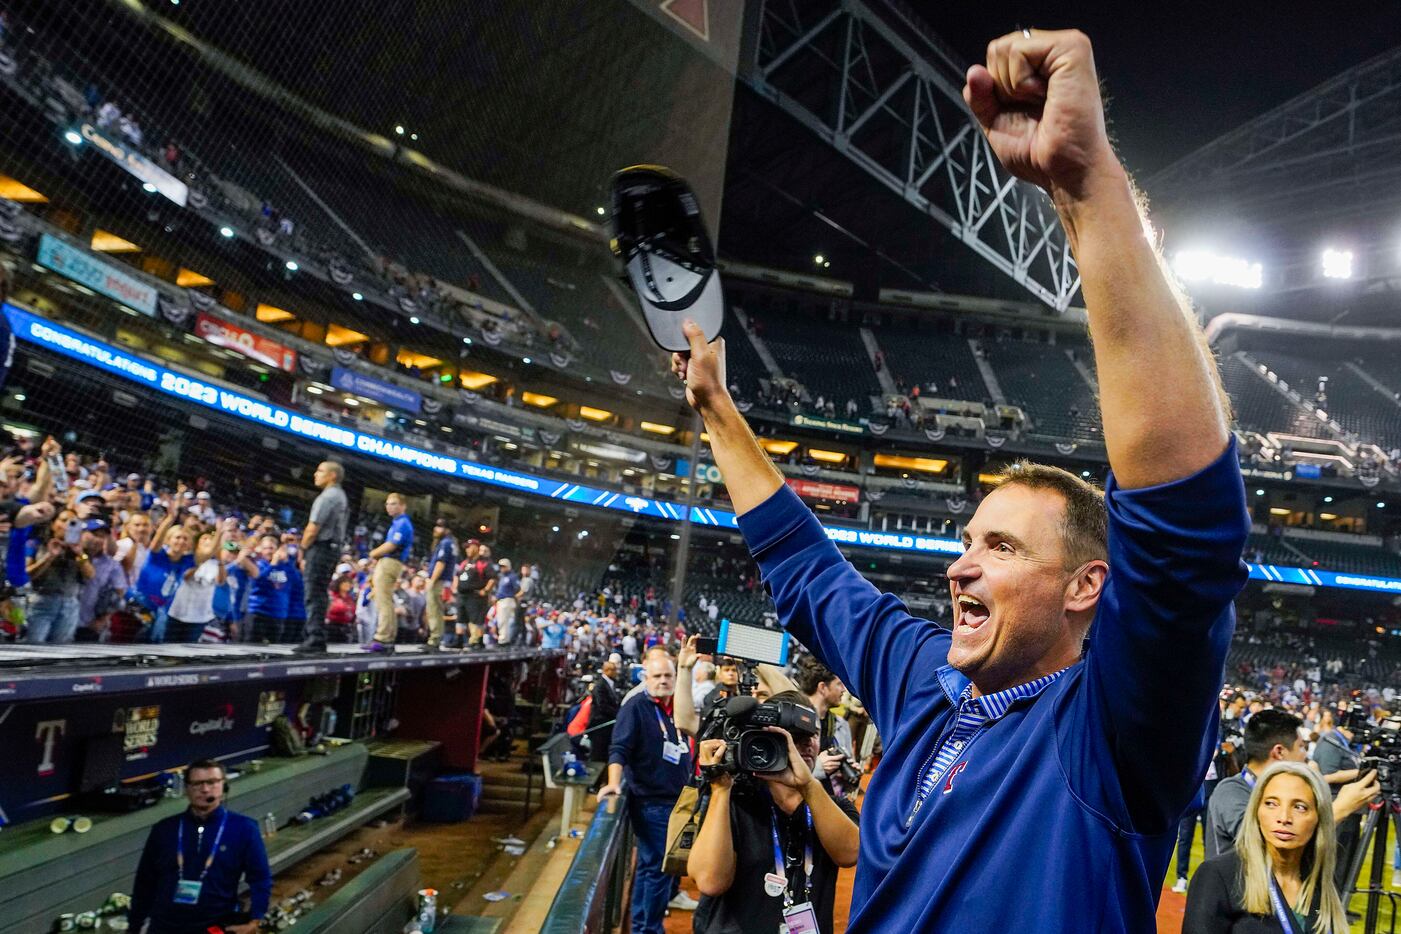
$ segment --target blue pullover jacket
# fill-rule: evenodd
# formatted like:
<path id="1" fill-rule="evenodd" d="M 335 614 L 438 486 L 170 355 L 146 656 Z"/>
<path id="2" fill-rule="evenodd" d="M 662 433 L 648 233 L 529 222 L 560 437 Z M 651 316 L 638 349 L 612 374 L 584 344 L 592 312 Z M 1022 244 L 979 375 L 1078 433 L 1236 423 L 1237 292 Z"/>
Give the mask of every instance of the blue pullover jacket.
<path id="1" fill-rule="evenodd" d="M 1193 800 L 1214 749 L 1217 698 L 1234 623 L 1233 600 L 1247 577 L 1240 557 L 1250 528 L 1234 441 L 1217 461 L 1192 477 L 1149 489 L 1123 490 L 1107 481 L 1110 569 L 1084 657 L 1034 695 L 1014 700 L 967 743 L 911 819 L 919 786 L 943 737 L 955 728 L 958 701 L 969 680 L 946 664 L 952 635 L 930 621 L 912 617 L 897 597 L 879 592 L 843 558 L 807 507 L 786 486 L 738 521 L 786 627 L 862 699 L 883 739 L 884 756 L 871 781 L 862 815 L 860 852 L 848 931 L 871 932 L 1151 932 L 1180 814 Z"/>

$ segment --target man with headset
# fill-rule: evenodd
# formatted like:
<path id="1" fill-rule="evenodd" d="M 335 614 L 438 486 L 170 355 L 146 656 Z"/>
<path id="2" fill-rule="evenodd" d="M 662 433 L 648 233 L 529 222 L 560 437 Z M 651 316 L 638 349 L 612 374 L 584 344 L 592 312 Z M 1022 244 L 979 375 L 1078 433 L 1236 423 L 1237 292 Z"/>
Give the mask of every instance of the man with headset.
<path id="1" fill-rule="evenodd" d="M 211 927 L 221 927 L 226 934 L 255 934 L 269 907 L 272 877 L 257 820 L 229 811 L 223 802 L 228 788 L 223 765 L 211 760 L 198 760 L 185 769 L 185 791 L 190 804 L 186 811 L 159 821 L 150 832 L 137 869 L 129 915 L 130 931 L 149 934 L 203 934 Z M 240 880 L 245 878 L 250 889 L 250 909 L 241 911 L 238 896 Z"/>

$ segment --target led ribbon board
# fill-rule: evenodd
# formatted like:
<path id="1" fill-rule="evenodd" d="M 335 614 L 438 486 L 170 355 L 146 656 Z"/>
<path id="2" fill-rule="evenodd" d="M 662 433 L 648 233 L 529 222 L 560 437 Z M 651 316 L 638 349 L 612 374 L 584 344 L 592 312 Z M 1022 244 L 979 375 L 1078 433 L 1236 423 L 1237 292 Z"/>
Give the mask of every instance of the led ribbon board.
<path id="1" fill-rule="evenodd" d="M 682 520 L 686 507 L 678 502 L 660 500 L 492 467 L 399 443 L 307 416 L 236 391 L 217 386 L 157 365 L 6 303 L 4 309 L 17 338 L 162 393 L 282 433 L 407 467 L 563 502 L 677 522 Z M 956 556 L 962 554 L 962 543 L 953 539 L 825 525 L 826 537 L 840 545 L 902 552 Z M 1269 565 L 1249 565 L 1249 577 L 1263 581 L 1401 594 L 1401 579 Z M 737 530 L 734 513 L 693 505 L 689 517 L 697 524 Z"/>

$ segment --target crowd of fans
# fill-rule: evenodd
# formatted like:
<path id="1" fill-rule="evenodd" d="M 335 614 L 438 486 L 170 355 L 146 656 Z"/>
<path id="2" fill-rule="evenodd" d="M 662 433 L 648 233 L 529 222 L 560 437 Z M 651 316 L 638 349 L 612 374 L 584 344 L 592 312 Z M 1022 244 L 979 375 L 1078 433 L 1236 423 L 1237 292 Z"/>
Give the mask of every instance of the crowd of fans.
<path id="1" fill-rule="evenodd" d="M 0 594 L 0 639 L 34 644 L 223 642 L 294 643 L 301 641 L 307 616 L 306 570 L 299 517 L 290 507 L 254 506 L 237 490 L 225 498 L 202 477 L 165 484 L 152 475 L 118 470 L 105 461 L 64 451 L 59 441 L 17 436 L 0 467 L 0 488 L 12 527 L 4 533 L 5 583 Z M 723 598 L 755 597 L 759 585 L 753 568 L 734 556 L 702 556 L 694 569 L 712 589 L 697 588 L 689 604 L 674 608 L 662 584 L 669 570 L 662 556 L 615 555 L 595 576 L 572 568 L 494 554 L 491 543 L 455 536 L 451 520 L 440 517 L 416 546 L 404 498 L 391 493 L 382 521 L 366 516 L 344 536 L 330 583 L 325 614 L 327 641 L 373 643 L 386 589 L 395 624 L 386 644 L 427 642 L 436 648 L 476 648 L 498 644 L 542 645 L 587 653 L 617 651 L 635 661 L 649 647 L 681 640 L 686 630 L 715 632 Z M 401 566 L 388 581 L 376 574 L 392 561 Z"/>

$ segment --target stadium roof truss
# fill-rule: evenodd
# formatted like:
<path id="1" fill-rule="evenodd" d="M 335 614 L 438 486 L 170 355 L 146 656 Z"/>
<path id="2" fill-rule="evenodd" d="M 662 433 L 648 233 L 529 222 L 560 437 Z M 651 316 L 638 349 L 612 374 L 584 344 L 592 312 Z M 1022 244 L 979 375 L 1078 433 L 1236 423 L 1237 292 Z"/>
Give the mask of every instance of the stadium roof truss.
<path id="1" fill-rule="evenodd" d="M 1068 307 L 1079 288 L 1078 272 L 1051 200 L 1037 187 L 1014 178 L 999 164 L 962 99 L 963 72 L 955 58 L 892 0 L 879 14 L 861 0 L 763 0 L 752 61 L 743 63 L 742 75 L 753 88 L 891 190 L 944 227 L 985 260 L 1059 312 Z"/>
<path id="2" fill-rule="evenodd" d="M 1398 198 L 1395 182 L 1401 177 L 1401 164 L 1394 156 L 1401 139 L 1401 48 L 1396 48 L 1351 69 L 1247 123 L 1162 170 L 1146 184 L 1155 199 L 1188 204 L 1220 204 L 1223 198 L 1232 208 L 1270 217 L 1285 213 L 1292 218 L 1330 216 L 1352 217 L 1358 212 L 1393 208 Z"/>

